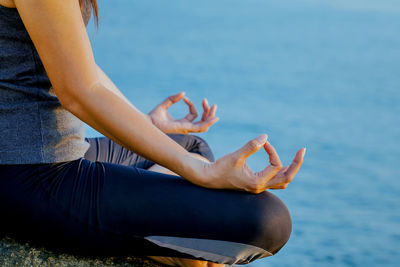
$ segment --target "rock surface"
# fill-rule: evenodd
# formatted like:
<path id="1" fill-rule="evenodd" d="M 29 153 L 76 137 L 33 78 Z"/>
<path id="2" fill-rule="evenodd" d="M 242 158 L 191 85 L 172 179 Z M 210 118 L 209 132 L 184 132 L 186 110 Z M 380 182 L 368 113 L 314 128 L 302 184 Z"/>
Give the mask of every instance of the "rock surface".
<path id="1" fill-rule="evenodd" d="M 26 267 L 80 267 L 105 266 L 130 267 L 159 267 L 164 266 L 147 259 L 134 257 L 118 258 L 110 257 L 112 258 L 91 258 L 79 257 L 67 254 L 61 254 L 55 253 L 43 248 L 39 248 L 31 246 L 28 244 L 21 244 L 10 238 L 4 237 L 0 237 L 0 267 L 13 267 L 17 266 Z"/>

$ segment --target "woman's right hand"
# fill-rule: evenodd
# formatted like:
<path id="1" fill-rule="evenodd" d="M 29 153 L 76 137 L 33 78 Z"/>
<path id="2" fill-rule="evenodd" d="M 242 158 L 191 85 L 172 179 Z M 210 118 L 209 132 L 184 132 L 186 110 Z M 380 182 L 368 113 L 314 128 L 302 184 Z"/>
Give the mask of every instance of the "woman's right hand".
<path id="1" fill-rule="evenodd" d="M 267 140 L 267 135 L 264 134 L 250 141 L 244 146 L 238 150 L 219 159 L 215 162 L 208 164 L 205 171 L 207 179 L 207 187 L 219 189 L 230 189 L 250 192 L 253 193 L 260 193 L 268 189 L 285 189 L 294 177 L 302 164 L 306 149 L 303 148 L 298 151 L 293 161 L 289 166 L 283 167 L 279 157 L 273 146 Z M 247 165 L 246 160 L 249 156 L 261 149 L 263 146 L 269 157 L 270 165 L 260 172 L 253 172 Z"/>

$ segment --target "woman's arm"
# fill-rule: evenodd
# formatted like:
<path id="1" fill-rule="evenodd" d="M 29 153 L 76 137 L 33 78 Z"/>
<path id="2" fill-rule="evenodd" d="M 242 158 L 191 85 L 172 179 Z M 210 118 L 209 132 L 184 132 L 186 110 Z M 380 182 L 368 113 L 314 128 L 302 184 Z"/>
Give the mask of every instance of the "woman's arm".
<path id="1" fill-rule="evenodd" d="M 96 65 L 97 72 L 100 83 L 104 85 L 104 87 L 114 93 L 122 99 L 129 105 L 132 105 L 130 101 L 124 96 L 112 81 L 98 65 Z M 148 121 L 152 122 L 150 116 L 146 115 L 146 117 L 148 120 Z"/>
<path id="2" fill-rule="evenodd" d="M 16 0 L 15 3 L 21 17 L 38 52 L 55 91 L 62 105 L 79 118 L 111 139 L 127 148 L 164 166 L 181 175 L 190 179 L 195 183 L 202 184 L 201 180 L 197 176 L 202 162 L 194 158 L 185 150 L 164 134 L 152 124 L 147 115 L 140 112 L 123 97 L 104 82 L 99 75 L 81 14 L 78 0 Z"/>
<path id="3" fill-rule="evenodd" d="M 111 91 L 117 95 L 124 100 L 127 104 L 131 105 L 130 101 L 124 96 L 112 81 L 97 64 L 96 66 L 97 73 L 99 80 L 99 82 L 104 85 L 104 87 Z"/>
<path id="4" fill-rule="evenodd" d="M 149 121 L 148 117 L 137 109 L 119 93 L 109 88 L 106 82 L 100 78 L 81 14 L 78 0 L 15 0 L 16 6 L 22 19 L 37 50 L 59 100 L 64 107 L 91 126 L 111 139 L 125 147 L 167 168 L 194 183 L 202 186 L 216 188 L 227 188 L 257 192 L 290 182 L 300 166 L 304 155 L 304 151 L 299 151 L 290 167 L 283 173 L 279 171 L 282 167 L 278 156 L 273 148 L 267 141 L 265 135 L 251 141 L 247 145 L 235 152 L 220 159 L 215 163 L 207 163 L 194 157 L 163 133 Z M 261 172 L 254 173 L 247 167 L 245 159 L 253 153 L 264 147 L 270 158 L 271 165 Z"/>

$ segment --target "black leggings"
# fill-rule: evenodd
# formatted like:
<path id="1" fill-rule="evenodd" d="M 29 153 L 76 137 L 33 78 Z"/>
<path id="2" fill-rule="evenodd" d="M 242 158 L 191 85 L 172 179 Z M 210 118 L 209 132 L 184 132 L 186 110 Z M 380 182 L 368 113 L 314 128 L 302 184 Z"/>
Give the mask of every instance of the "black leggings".
<path id="1" fill-rule="evenodd" d="M 159 256 L 176 256 L 231 264 L 235 263 L 244 264 L 256 259 L 275 254 L 288 240 L 291 232 L 291 220 L 287 208 L 279 199 L 269 192 L 254 194 L 224 190 L 213 190 L 196 186 L 179 177 L 146 171 L 153 163 L 127 150 L 105 138 L 96 138 L 87 140 L 91 145 L 84 158 L 69 162 L 49 164 L 21 165 L 0 165 L 0 230 L 7 235 L 57 250 L 83 255 L 120 256 L 136 255 Z M 191 135 L 169 135 L 178 143 L 193 153 L 197 153 L 213 161 L 213 156 L 208 146 L 201 138 Z"/>

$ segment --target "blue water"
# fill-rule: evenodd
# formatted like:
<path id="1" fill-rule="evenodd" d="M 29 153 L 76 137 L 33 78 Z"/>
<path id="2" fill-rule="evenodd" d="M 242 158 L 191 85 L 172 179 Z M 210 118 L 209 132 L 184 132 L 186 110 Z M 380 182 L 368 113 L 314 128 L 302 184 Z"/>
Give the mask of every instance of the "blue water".
<path id="1" fill-rule="evenodd" d="M 255 262 L 251 266 L 395 266 L 400 262 L 400 118 L 400 2 L 396 0 L 388 1 L 355 1 L 257 0 L 147 1 L 119 0 L 115 1 L 100 1 L 100 26 L 97 31 L 91 26 L 89 30 L 97 62 L 136 106 L 146 112 L 168 95 L 183 90 L 199 105 L 202 97 L 207 96 L 210 102 L 219 104 L 218 116 L 222 119 L 210 131 L 202 136 L 208 140 L 218 157 L 235 150 L 248 140 L 266 132 L 285 163 L 289 163 L 296 150 L 303 146 L 307 147 L 306 159 L 301 170 L 289 188 L 275 193 L 286 202 L 293 216 L 293 233 L 289 242 L 276 256 Z M 264 167 L 267 161 L 264 151 L 260 152 L 250 159 L 250 165 L 257 170 Z M 177 116 L 187 112 L 183 104 L 172 109 Z M 88 134 L 94 136 L 95 132 L 89 128 Z"/>

